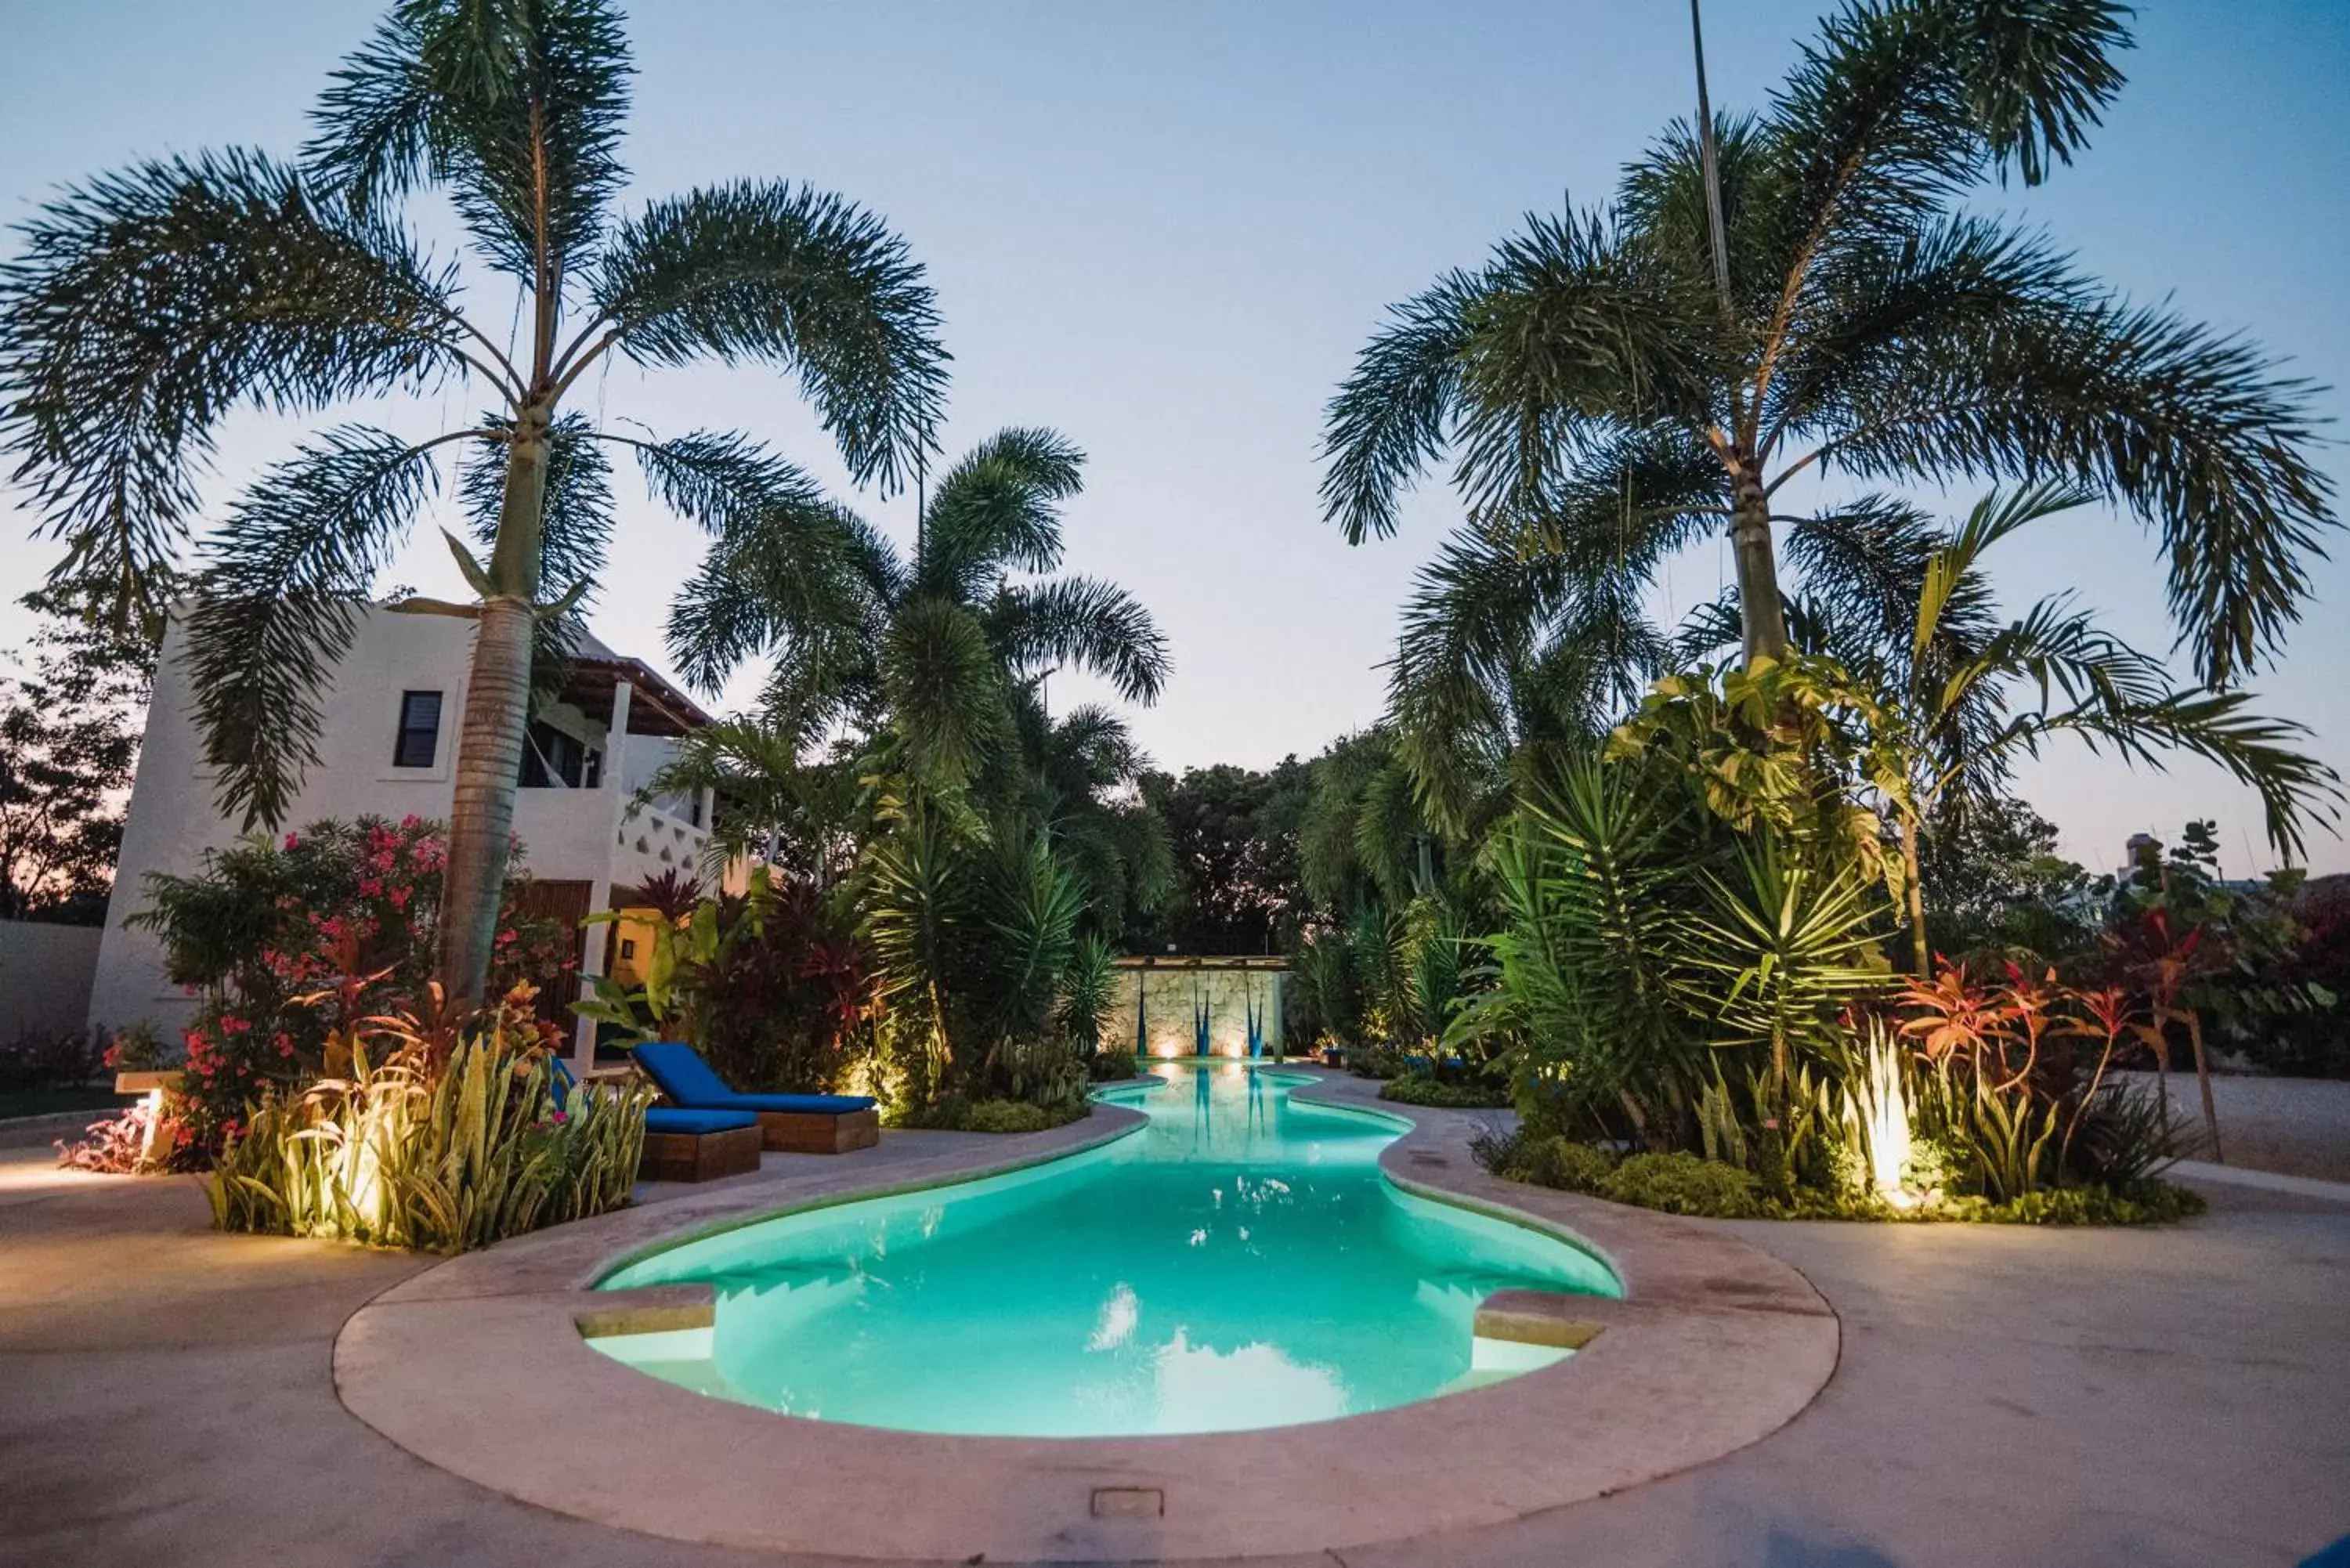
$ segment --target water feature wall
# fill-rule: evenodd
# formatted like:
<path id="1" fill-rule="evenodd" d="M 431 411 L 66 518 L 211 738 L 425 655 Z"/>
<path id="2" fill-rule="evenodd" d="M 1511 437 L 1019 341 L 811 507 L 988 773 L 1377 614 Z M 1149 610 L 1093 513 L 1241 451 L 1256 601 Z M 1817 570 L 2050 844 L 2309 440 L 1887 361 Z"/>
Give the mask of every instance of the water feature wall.
<path id="1" fill-rule="evenodd" d="M 1115 1041 L 1106 1033 L 1104 1045 L 1134 1049 L 1151 1056 L 1190 1056 L 1196 1053 L 1202 1034 L 1210 1054 L 1236 1057 L 1248 1055 L 1253 1033 L 1263 1054 L 1277 1054 L 1282 1045 L 1281 1013 L 1287 963 L 1283 959 L 1258 957 L 1187 957 L 1149 955 L 1119 959 L 1112 1015 L 1120 1022 Z"/>

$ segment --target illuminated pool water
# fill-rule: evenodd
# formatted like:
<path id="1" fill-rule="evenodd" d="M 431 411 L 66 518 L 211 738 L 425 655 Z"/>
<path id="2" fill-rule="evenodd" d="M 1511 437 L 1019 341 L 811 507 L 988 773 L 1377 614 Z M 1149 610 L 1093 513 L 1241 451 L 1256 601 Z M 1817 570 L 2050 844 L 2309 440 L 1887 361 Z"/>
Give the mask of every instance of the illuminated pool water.
<path id="1" fill-rule="evenodd" d="M 1590 1254 L 1546 1234 L 1402 1192 L 1380 1177 L 1375 1160 L 1402 1129 L 1388 1119 L 1291 1102 L 1297 1075 L 1232 1064 L 1161 1065 L 1168 1085 L 1118 1096 L 1149 1117 L 1147 1128 L 1101 1148 L 996 1178 L 782 1217 L 688 1243 L 636 1262 L 604 1282 L 607 1289 L 704 1281 L 716 1288 L 714 1328 L 596 1339 L 596 1347 L 667 1381 L 796 1416 L 924 1432 L 1065 1437 L 1224 1430 L 1320 1420 L 1409 1402 L 1545 1366 L 1561 1353 L 1472 1338 L 1472 1313 L 1484 1295 L 1506 1287 L 1617 1294 L 1613 1275 Z"/>

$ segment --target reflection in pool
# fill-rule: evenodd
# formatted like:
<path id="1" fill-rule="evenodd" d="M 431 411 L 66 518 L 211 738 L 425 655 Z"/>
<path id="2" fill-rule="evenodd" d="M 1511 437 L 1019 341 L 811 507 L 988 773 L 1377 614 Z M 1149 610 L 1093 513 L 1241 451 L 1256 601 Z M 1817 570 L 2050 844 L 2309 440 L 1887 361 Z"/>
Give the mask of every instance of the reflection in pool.
<path id="1" fill-rule="evenodd" d="M 1616 1294 L 1612 1275 L 1589 1254 L 1545 1234 L 1401 1192 L 1378 1174 L 1377 1155 L 1400 1130 L 1388 1120 L 1290 1102 L 1296 1075 L 1236 1064 L 1160 1065 L 1167 1085 L 1119 1096 L 1150 1117 L 1146 1130 L 1090 1152 L 998 1178 L 769 1220 L 650 1256 L 609 1278 L 606 1289 L 707 1281 L 718 1298 L 713 1329 L 603 1338 L 590 1343 L 650 1374 L 712 1394 L 808 1417 L 929 1432 L 1068 1436 L 1222 1430 L 1321 1420 L 1402 1403 L 1533 1369 L 1560 1354 L 1472 1338 L 1473 1310 L 1485 1294 L 1509 1287 Z"/>

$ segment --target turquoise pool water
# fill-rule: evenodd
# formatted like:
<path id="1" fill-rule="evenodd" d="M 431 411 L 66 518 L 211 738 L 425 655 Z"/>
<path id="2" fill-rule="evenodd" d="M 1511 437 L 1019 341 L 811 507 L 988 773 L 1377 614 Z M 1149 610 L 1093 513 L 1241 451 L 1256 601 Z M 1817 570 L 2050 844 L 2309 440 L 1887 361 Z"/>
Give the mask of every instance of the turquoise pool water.
<path id="1" fill-rule="evenodd" d="M 1066 1437 L 1223 1430 L 1315 1421 L 1409 1402 L 1544 1366 L 1561 1354 L 1472 1338 L 1472 1313 L 1483 1296 L 1508 1286 L 1614 1295 L 1612 1274 L 1586 1252 L 1546 1234 L 1401 1192 L 1378 1175 L 1376 1157 L 1402 1130 L 1388 1119 L 1291 1103 L 1295 1075 L 1240 1064 L 1159 1065 L 1167 1086 L 1119 1095 L 1149 1117 L 1146 1129 L 1098 1149 L 996 1178 L 782 1217 L 677 1247 L 633 1263 L 604 1282 L 605 1289 L 702 1281 L 716 1288 L 712 1329 L 599 1338 L 597 1348 L 671 1382 L 792 1415 L 922 1432 Z"/>

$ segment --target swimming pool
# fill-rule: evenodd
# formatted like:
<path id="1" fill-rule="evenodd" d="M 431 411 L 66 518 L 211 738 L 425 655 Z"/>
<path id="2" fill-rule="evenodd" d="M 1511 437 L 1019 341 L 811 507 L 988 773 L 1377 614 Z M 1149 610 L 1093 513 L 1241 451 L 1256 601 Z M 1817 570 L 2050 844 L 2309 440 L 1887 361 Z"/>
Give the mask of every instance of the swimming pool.
<path id="1" fill-rule="evenodd" d="M 682 1244 L 632 1263 L 601 1282 L 607 1290 L 702 1281 L 715 1288 L 712 1328 L 593 1339 L 596 1348 L 674 1384 L 798 1417 L 924 1432 L 1066 1437 L 1229 1430 L 1323 1420 L 1417 1400 L 1545 1366 L 1563 1353 L 1474 1338 L 1471 1319 L 1484 1295 L 1509 1287 L 1616 1295 L 1617 1282 L 1595 1256 L 1552 1235 L 1400 1191 L 1378 1172 L 1378 1152 L 1403 1130 L 1388 1118 L 1291 1101 L 1300 1075 L 1234 1063 L 1160 1064 L 1165 1084 L 1117 1096 L 1149 1118 L 1143 1130 L 1094 1150 L 993 1178 L 780 1217 Z"/>

